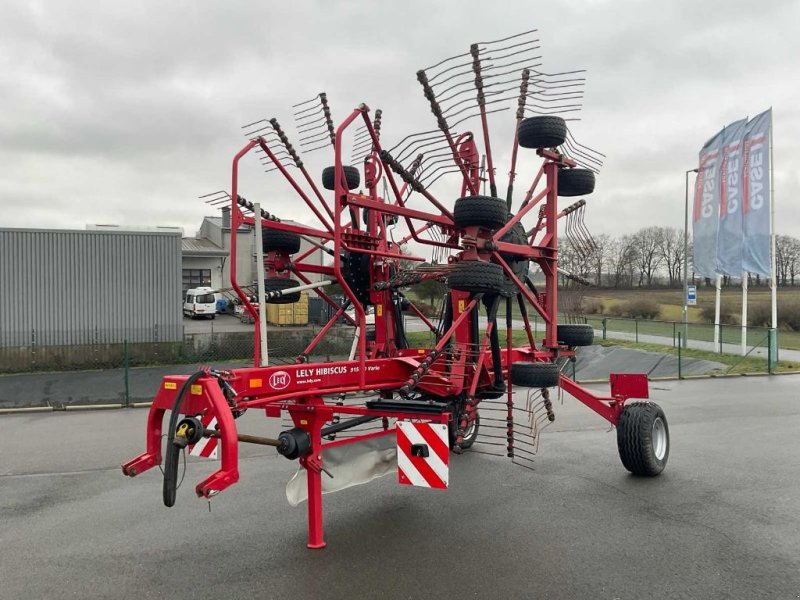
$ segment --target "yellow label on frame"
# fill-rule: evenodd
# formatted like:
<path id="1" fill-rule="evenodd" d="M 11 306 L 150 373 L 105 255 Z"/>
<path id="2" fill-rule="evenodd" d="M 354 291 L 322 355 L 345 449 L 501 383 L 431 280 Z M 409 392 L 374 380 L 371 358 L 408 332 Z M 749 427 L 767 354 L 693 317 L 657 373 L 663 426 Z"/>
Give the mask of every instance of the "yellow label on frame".
<path id="1" fill-rule="evenodd" d="M 164 389 L 170 390 L 174 390 L 177 389 L 177 384 L 174 382 L 165 382 L 164 385 Z"/>
<path id="2" fill-rule="evenodd" d="M 202 395 L 203 391 L 203 389 L 202 385 L 196 384 L 198 385 L 192 385 L 190 391 L 191 395 Z"/>
<path id="3" fill-rule="evenodd" d="M 378 317 L 381 317 L 382 316 L 383 308 L 382 304 L 377 304 L 376 309 L 376 313 Z"/>
<path id="4" fill-rule="evenodd" d="M 458 312 L 460 313 L 464 312 L 466 305 L 465 301 L 464 299 L 460 299 L 458 302 Z"/>
<path id="5" fill-rule="evenodd" d="M 258 378 L 254 379 L 250 379 L 249 384 L 250 387 L 253 388 L 262 387 L 263 383 L 262 384 L 262 379 Z"/>

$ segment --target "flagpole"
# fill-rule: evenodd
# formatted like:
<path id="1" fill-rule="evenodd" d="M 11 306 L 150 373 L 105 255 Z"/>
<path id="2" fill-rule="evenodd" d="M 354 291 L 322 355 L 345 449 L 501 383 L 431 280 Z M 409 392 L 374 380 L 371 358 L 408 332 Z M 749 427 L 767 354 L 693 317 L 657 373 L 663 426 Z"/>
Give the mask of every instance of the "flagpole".
<path id="1" fill-rule="evenodd" d="M 778 326 L 777 313 L 777 292 L 776 251 L 776 236 L 774 227 L 775 211 L 774 184 L 773 136 L 773 124 L 772 107 L 770 107 L 769 145 L 770 165 L 770 227 L 771 249 L 771 278 L 770 282 L 771 288 L 771 314 L 772 328 L 776 331 Z"/>
<path id="2" fill-rule="evenodd" d="M 720 340 L 720 319 L 721 297 L 721 293 L 722 275 L 717 274 L 715 284 L 716 291 L 715 300 L 715 309 L 714 332 L 714 339 L 715 349 L 719 348 Z"/>
<path id="3" fill-rule="evenodd" d="M 747 301 L 748 303 L 748 295 L 749 273 L 743 271 L 742 278 L 742 307 L 741 320 L 742 324 L 741 337 L 741 353 L 743 357 L 747 354 L 747 332 L 748 310 Z"/>

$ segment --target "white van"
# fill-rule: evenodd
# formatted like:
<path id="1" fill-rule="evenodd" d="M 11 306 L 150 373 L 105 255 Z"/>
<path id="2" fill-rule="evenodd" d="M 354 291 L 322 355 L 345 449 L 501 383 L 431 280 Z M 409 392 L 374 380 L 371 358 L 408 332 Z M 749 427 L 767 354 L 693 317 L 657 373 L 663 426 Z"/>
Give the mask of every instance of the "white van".
<path id="1" fill-rule="evenodd" d="M 193 319 L 199 316 L 204 316 L 214 319 L 216 314 L 216 297 L 211 287 L 200 287 L 187 290 L 183 306 L 183 314 Z"/>

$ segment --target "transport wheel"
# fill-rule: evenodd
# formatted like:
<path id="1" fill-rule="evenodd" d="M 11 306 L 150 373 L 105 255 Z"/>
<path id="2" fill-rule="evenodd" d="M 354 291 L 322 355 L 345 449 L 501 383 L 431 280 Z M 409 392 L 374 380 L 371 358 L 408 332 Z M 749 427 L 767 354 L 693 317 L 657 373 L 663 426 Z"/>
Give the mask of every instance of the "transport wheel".
<path id="1" fill-rule="evenodd" d="M 558 365 L 554 363 L 540 362 L 531 363 L 525 362 L 512 363 L 510 379 L 513 385 L 517 386 L 535 388 L 545 388 L 558 386 L 560 381 L 560 371 Z"/>
<path id="2" fill-rule="evenodd" d="M 350 166 L 344 165 L 343 169 L 345 176 L 348 189 L 351 190 L 358 188 L 360 184 L 360 173 L 358 168 Z M 322 174 L 322 184 L 325 189 L 330 190 L 334 190 L 335 180 L 335 166 L 331 166 L 323 169 Z"/>
<path id="3" fill-rule="evenodd" d="M 262 243 L 264 252 L 275 251 L 281 251 L 290 254 L 296 253 L 300 250 L 301 239 L 299 235 L 293 232 L 262 228 Z"/>
<path id="4" fill-rule="evenodd" d="M 670 444 L 669 430 L 666 416 L 658 404 L 651 402 L 633 402 L 625 405 L 617 425 L 617 438 L 619 454 L 622 462 L 626 469 L 635 475 L 644 476 L 655 476 L 661 473 L 665 467 L 669 456 Z"/>
<path id="5" fill-rule="evenodd" d="M 521 122 L 518 131 L 518 139 L 520 147 L 537 149 L 544 148 L 553 148 L 561 145 L 566 141 L 567 131 L 566 123 L 563 118 L 555 116 L 537 116 L 524 119 Z"/>
<path id="6" fill-rule="evenodd" d="M 560 169 L 558 172 L 558 196 L 567 197 L 589 195 L 594 191 L 595 183 L 595 175 L 593 171 L 586 169 Z"/>
<path id="7" fill-rule="evenodd" d="M 267 277 L 264 283 L 265 292 L 267 292 L 283 290 L 298 286 L 300 283 L 290 278 L 274 277 Z M 269 304 L 289 304 L 298 302 L 300 299 L 300 292 L 295 292 L 276 298 L 265 301 Z"/>
<path id="8" fill-rule="evenodd" d="M 504 272 L 501 266 L 495 263 L 473 260 L 475 261 L 462 261 L 454 265 L 448 276 L 448 285 L 452 289 L 474 293 L 501 293 L 504 286 Z"/>
<path id="9" fill-rule="evenodd" d="M 491 230 L 495 230 L 503 226 L 508 220 L 507 202 L 499 198 L 488 196 L 477 195 L 475 196 L 467 196 L 457 199 L 454 205 L 453 215 L 456 228 L 463 229 L 467 227 L 476 226 Z"/>
<path id="10" fill-rule="evenodd" d="M 565 324 L 561 325 L 557 325 L 557 341 L 562 344 L 573 347 L 591 346 L 593 343 L 594 331 L 592 326 L 587 324 Z"/>

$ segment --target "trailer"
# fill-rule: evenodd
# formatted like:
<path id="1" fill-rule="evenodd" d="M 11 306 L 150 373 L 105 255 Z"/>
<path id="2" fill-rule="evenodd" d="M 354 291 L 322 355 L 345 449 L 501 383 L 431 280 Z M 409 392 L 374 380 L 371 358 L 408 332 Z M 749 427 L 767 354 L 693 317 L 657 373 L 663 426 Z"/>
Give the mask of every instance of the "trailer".
<path id="1" fill-rule="evenodd" d="M 445 489 L 449 484 L 449 460 L 471 448 L 481 436 L 481 408 L 489 402 L 502 406 L 501 451 L 512 459 L 528 451 L 519 447 L 514 386 L 539 392 L 544 420 L 554 419 L 549 389 L 558 389 L 573 397 L 617 428 L 618 451 L 624 467 L 637 476 L 656 476 L 665 468 L 669 453 L 669 429 L 663 410 L 648 399 L 646 374 L 611 374 L 609 394 L 601 396 L 578 384 L 562 370 L 579 348 L 593 343 L 593 328 L 582 323 L 558 323 L 559 274 L 581 279 L 559 268 L 560 223 L 573 243 L 587 251 L 588 239 L 576 218 L 594 189 L 600 156 L 574 139 L 561 112 L 575 93 L 575 72 L 552 74 L 537 69 L 531 54 L 537 47 L 534 31 L 479 45 L 416 74 L 437 123 L 437 130 L 410 135 L 391 148 L 381 140 L 381 113 L 361 104 L 335 126 L 325 93 L 294 107 L 301 140 L 311 130 L 333 157 L 317 182 L 276 118 L 253 123 L 246 144 L 233 156 L 230 192 L 223 194 L 231 209 L 231 285 L 254 322 L 254 366 L 227 371 L 206 367 L 189 376 L 166 376 L 159 386 L 147 419 L 145 452 L 122 466 L 123 474 L 133 477 L 164 463 L 163 498 L 167 507 L 175 504 L 180 453 L 212 444 L 221 457 L 219 468 L 195 487 L 196 496 L 210 499 L 239 481 L 238 452 L 241 442 L 268 445 L 299 465 L 308 505 L 308 548 L 323 548 L 323 479 L 334 476 L 325 460 L 332 450 L 379 443 L 395 447 L 398 483 Z M 308 290 L 331 306 L 332 316 L 292 365 L 266 365 L 258 304 L 295 302 Z M 252 151 L 297 194 L 319 226 L 284 222 L 239 194 L 239 163 Z M 262 237 L 264 281 L 255 304 L 236 281 L 236 232 L 242 224 L 252 225 Z M 488 121 L 501 99 L 517 104 L 505 196 L 499 196 L 500 177 L 494 165 Z M 315 361 L 315 349 L 342 319 L 353 328 L 353 347 L 347 360 Z M 431 278 L 447 285 L 440 318 L 428 318 L 406 291 Z M 291 420 L 276 439 L 240 432 L 236 419 L 248 410 L 263 411 L 266 417 Z M 415 315 L 431 332 L 433 343 L 412 348 L 403 326 L 405 314 Z M 312 240 L 331 257 L 328 265 L 310 264 L 299 250 L 301 238 Z M 536 340 L 530 317 L 532 310 L 545 325 L 544 339 Z M 341 287 L 346 301 L 337 303 L 324 290 L 333 281 Z M 346 164 L 343 139 L 354 138 L 354 161 Z M 469 116 L 479 125 L 476 132 L 454 129 Z M 529 271 L 533 263 L 541 269 L 545 284 L 536 286 Z M 445 179 L 455 183 L 449 201 L 439 192 Z M 521 152 L 534 167 L 517 174 Z M 514 181 L 527 177 L 524 193 L 515 194 Z M 321 274 L 325 280 L 311 284 L 309 274 Z M 406 235 L 398 241 L 391 233 L 400 227 Z M 580 200 L 560 207 L 562 197 Z M 374 324 L 367 328 L 367 311 L 372 312 Z"/>

